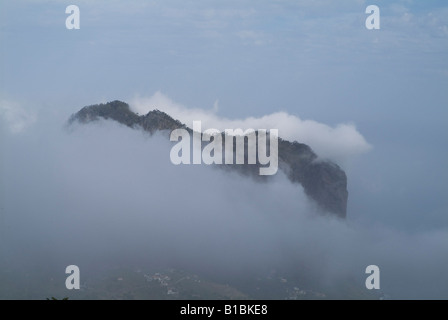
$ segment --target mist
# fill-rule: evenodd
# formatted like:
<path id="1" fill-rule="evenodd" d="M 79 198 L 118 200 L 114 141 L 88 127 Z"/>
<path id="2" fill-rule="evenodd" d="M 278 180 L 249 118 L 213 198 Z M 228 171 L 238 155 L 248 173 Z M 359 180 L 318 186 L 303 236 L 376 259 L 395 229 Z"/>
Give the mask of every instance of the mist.
<path id="1" fill-rule="evenodd" d="M 209 110 L 187 107 L 174 101 L 169 97 L 158 90 L 151 97 L 144 97 L 138 96 L 134 98 L 131 104 L 132 111 L 142 114 L 146 114 L 150 111 L 156 108 L 173 116 L 188 126 L 192 126 L 193 121 L 200 119 L 205 128 L 216 128 L 221 131 L 223 131 L 228 128 L 257 129 L 282 128 L 279 133 L 281 138 L 292 141 L 299 141 L 309 145 L 321 158 L 330 159 L 339 163 L 347 163 L 350 159 L 367 152 L 373 148 L 366 140 L 353 123 L 340 123 L 333 127 L 317 121 L 302 119 L 296 115 L 281 111 L 258 117 L 249 117 L 241 119 L 230 119 L 222 116 L 218 113 L 219 109 L 219 100 L 215 101 L 213 108 Z"/>
<path id="2" fill-rule="evenodd" d="M 164 136 L 131 129 L 111 121 L 100 121 L 85 125 L 77 124 L 67 127 L 59 116 L 47 116 L 21 131 L 9 131 L 2 127 L 1 170 L 0 271 L 5 279 L 14 279 L 16 291 L 0 291 L 1 298 L 27 297 L 40 300 L 52 293 L 31 294 L 27 288 L 40 281 L 56 281 L 58 286 L 64 287 L 65 267 L 71 264 L 79 265 L 82 275 L 91 272 L 100 273 L 114 266 L 138 267 L 143 265 L 166 266 L 182 268 L 230 283 L 247 275 L 264 275 L 274 269 L 299 278 L 306 283 L 337 291 L 341 282 L 350 279 L 362 287 L 366 278 L 365 268 L 372 263 L 381 268 L 381 291 L 393 298 L 448 298 L 448 285 L 445 273 L 448 268 L 448 229 L 408 233 L 379 224 L 361 225 L 352 220 L 343 220 L 320 214 L 314 204 L 307 199 L 300 185 L 292 183 L 279 171 L 268 184 L 209 166 L 195 165 L 173 165 L 168 157 L 172 143 Z"/>

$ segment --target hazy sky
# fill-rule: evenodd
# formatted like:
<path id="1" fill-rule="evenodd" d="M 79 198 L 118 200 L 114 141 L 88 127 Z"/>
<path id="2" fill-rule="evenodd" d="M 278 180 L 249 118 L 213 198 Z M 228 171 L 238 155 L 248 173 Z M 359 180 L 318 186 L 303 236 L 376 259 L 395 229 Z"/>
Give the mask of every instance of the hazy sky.
<path id="1" fill-rule="evenodd" d="M 16 103 L 33 115 L 19 115 L 29 122 L 50 112 L 66 117 L 85 105 L 117 99 L 130 101 L 138 97 L 149 97 L 158 91 L 187 107 L 210 109 L 219 100 L 218 115 L 232 119 L 259 116 L 284 111 L 306 120 L 314 120 L 332 126 L 342 123 L 353 123 L 374 149 L 350 168 L 350 185 L 359 184 L 352 190 L 350 206 L 365 212 L 383 205 L 386 197 L 389 204 L 374 214 L 398 226 L 405 224 L 412 228 L 447 225 L 444 212 L 448 211 L 446 186 L 448 151 L 443 146 L 447 144 L 448 60 L 448 9 L 444 1 L 376 1 L 381 11 L 381 30 L 367 30 L 364 25 L 368 2 L 362 1 L 222 1 L 196 1 L 77 1 L 81 13 L 81 30 L 66 30 L 65 25 L 67 1 L 4 1 L 0 4 L 1 48 L 1 68 L 0 93 L 3 103 Z M 358 203 L 354 199 L 369 194 Z M 352 216 L 364 215 L 360 211 Z"/>
<path id="2" fill-rule="evenodd" d="M 415 253 L 428 254 L 440 270 L 448 264 L 448 258 L 439 252 L 448 252 L 448 133 L 448 6 L 445 1 L 404 0 L 400 1 L 325 0 L 307 1 L 206 1 L 202 0 L 164 1 L 16 1 L 0 2 L 0 160 L 3 167 L 2 190 L 3 202 L 10 181 L 21 181 L 20 158 L 25 166 L 30 166 L 25 150 L 32 145 L 46 145 L 49 151 L 41 154 L 33 147 L 35 165 L 42 163 L 42 170 L 53 170 L 45 162 L 47 158 L 59 166 L 59 148 L 70 140 L 56 139 L 52 142 L 50 132 L 83 106 L 117 99 L 130 102 L 135 110 L 149 108 L 158 101 L 160 109 L 173 110 L 184 116 L 192 110 L 215 124 L 255 123 L 248 117 L 263 118 L 285 127 L 286 132 L 301 142 L 300 135 L 320 154 L 336 160 L 347 172 L 349 193 L 348 220 L 361 228 L 367 228 L 377 236 L 392 233 L 399 249 L 386 253 L 371 244 L 385 260 L 403 251 L 404 258 L 390 262 L 398 269 L 410 262 L 414 250 L 404 251 L 404 243 L 415 243 Z M 365 29 L 365 9 L 370 4 L 377 4 L 381 11 L 381 30 Z M 79 5 L 81 15 L 81 29 L 67 31 L 65 7 L 71 4 Z M 313 121 L 309 129 L 295 130 L 295 125 L 302 128 Z M 347 249 L 346 255 L 356 254 L 358 249 Z M 430 245 L 435 248 L 433 253 L 427 251 Z M 375 234 L 376 227 L 385 228 Z M 282 112 L 280 118 L 271 115 Z M 17 183 L 15 190 L 23 188 Z"/>

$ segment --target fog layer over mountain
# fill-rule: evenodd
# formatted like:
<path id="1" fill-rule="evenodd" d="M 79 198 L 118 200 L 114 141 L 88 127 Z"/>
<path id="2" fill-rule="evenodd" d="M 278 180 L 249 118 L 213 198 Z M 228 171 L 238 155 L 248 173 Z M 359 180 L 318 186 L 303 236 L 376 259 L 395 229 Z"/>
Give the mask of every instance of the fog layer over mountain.
<path id="1" fill-rule="evenodd" d="M 101 270 L 116 264 L 135 266 L 141 264 L 170 265 L 229 279 L 246 274 L 263 273 L 273 269 L 299 272 L 315 284 L 335 287 L 348 277 L 363 287 L 366 276 L 365 268 L 372 263 L 381 268 L 381 290 L 394 298 L 446 298 L 448 293 L 445 273 L 448 268 L 447 231 L 408 234 L 384 227 L 366 227 L 326 216 L 318 216 L 298 184 L 292 184 L 279 172 L 272 183 L 261 183 L 207 166 L 174 166 L 168 157 L 172 143 L 159 135 L 151 136 L 139 130 L 133 130 L 111 121 L 100 121 L 92 124 L 63 127 L 60 120 L 49 117 L 17 135 L 2 131 L 0 250 L 1 270 L 10 277 L 21 278 L 29 285 L 39 276 L 37 270 L 53 271 L 55 277 L 64 277 L 65 266 L 76 263 L 84 273 L 91 269 Z M 14 292 L 2 292 L 3 297 L 14 297 Z"/>

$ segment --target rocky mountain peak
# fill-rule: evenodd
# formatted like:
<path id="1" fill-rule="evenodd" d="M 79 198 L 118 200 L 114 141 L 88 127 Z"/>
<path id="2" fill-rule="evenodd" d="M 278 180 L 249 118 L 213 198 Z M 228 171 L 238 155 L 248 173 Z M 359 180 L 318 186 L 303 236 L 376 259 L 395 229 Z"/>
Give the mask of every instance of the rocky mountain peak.
<path id="1" fill-rule="evenodd" d="M 296 141 L 292 142 L 278 138 L 279 169 L 284 171 L 291 182 L 301 184 L 306 194 L 323 210 L 342 218 L 346 217 L 348 195 L 346 174 L 337 164 L 327 161 L 321 161 L 308 145 Z M 114 101 L 104 104 L 98 104 L 85 107 L 70 117 L 69 123 L 76 121 L 83 123 L 99 120 L 101 118 L 114 120 L 131 128 L 140 128 L 151 134 L 160 131 L 171 131 L 175 129 L 183 128 L 191 132 L 191 129 L 166 113 L 156 109 L 144 115 L 139 115 L 131 111 L 127 103 L 120 101 Z M 222 165 L 226 168 L 238 170 L 246 175 L 255 176 L 260 164 L 254 165 Z"/>

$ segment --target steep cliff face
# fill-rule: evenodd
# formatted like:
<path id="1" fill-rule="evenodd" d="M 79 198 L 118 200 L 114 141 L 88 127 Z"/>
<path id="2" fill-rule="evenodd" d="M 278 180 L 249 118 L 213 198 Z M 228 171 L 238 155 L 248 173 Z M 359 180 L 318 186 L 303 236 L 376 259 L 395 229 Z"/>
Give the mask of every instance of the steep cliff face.
<path id="1" fill-rule="evenodd" d="M 346 217 L 347 200 L 348 196 L 346 174 L 338 165 L 328 161 L 321 161 L 309 146 L 295 141 L 291 142 L 279 138 L 278 145 L 279 169 L 284 171 L 290 180 L 295 183 L 299 183 L 303 186 L 305 193 L 321 207 L 324 211 L 332 213 L 342 218 Z M 152 134 L 158 131 L 165 131 L 170 132 L 175 129 L 183 128 L 191 132 L 191 129 L 167 114 L 158 110 L 151 111 L 147 114 L 140 116 L 131 111 L 128 104 L 120 101 L 115 101 L 104 104 L 98 104 L 85 107 L 69 118 L 69 124 L 75 121 L 86 123 L 97 120 L 101 118 L 114 120 L 132 128 L 140 128 Z M 258 173 L 259 164 L 251 165 L 223 165 L 226 169 L 239 171 L 246 175 L 253 176 L 259 178 Z"/>
<path id="2" fill-rule="evenodd" d="M 321 161 L 309 146 L 296 142 L 291 142 L 284 140 L 279 140 L 279 154 L 280 168 L 284 167 L 288 177 L 292 182 L 300 183 L 304 188 L 305 193 L 311 198 L 316 201 L 321 208 L 337 215 L 342 218 L 346 217 L 348 193 L 347 188 L 347 178 L 345 172 L 337 165 L 328 161 Z"/>

